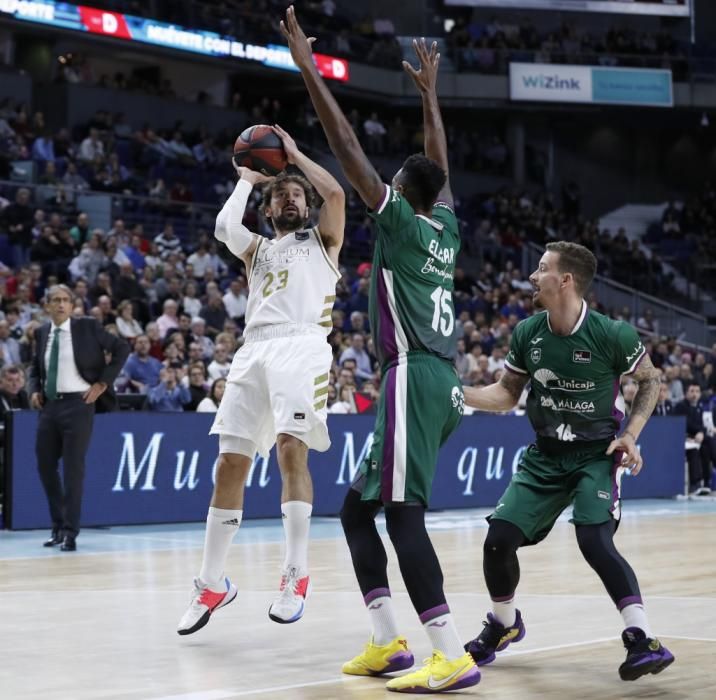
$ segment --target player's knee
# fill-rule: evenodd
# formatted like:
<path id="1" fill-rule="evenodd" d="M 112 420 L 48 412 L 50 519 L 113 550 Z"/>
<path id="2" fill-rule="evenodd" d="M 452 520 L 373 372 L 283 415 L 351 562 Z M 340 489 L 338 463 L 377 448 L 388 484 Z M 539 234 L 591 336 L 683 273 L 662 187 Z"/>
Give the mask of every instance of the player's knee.
<path id="1" fill-rule="evenodd" d="M 585 559 L 590 563 L 602 560 L 606 556 L 610 556 L 615 549 L 613 542 L 613 526 L 611 522 L 594 525 L 579 525 L 575 527 L 577 542 L 580 550 Z"/>
<path id="2" fill-rule="evenodd" d="M 279 456 L 295 457 L 299 457 L 307 454 L 307 447 L 305 443 L 296 436 L 286 433 L 281 433 L 277 435 L 276 442 L 277 449 Z"/>
<path id="3" fill-rule="evenodd" d="M 417 505 L 408 504 L 388 507 L 385 511 L 387 532 L 396 551 L 412 549 L 420 550 L 428 537 L 424 519 L 424 509 Z"/>
<path id="4" fill-rule="evenodd" d="M 253 459 L 241 454 L 223 453 L 219 455 L 217 463 L 215 486 L 215 492 L 219 493 L 225 488 L 232 488 L 246 482 L 251 466 Z"/>
<path id="5" fill-rule="evenodd" d="M 492 560 L 507 558 L 514 554 L 524 541 L 524 537 L 518 527 L 505 521 L 491 521 L 483 547 L 484 558 Z"/>
<path id="6" fill-rule="evenodd" d="M 341 523 L 345 534 L 347 535 L 356 528 L 360 526 L 361 517 L 361 512 L 360 503 L 361 505 L 360 494 L 349 488 L 339 514 Z"/>

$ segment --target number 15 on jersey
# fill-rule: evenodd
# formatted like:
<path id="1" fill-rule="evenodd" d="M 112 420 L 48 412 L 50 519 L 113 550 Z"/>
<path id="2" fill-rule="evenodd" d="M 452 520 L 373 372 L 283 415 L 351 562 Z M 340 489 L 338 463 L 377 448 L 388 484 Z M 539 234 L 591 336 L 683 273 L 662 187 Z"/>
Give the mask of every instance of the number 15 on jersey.
<path id="1" fill-rule="evenodd" d="M 452 301 L 452 292 L 437 286 L 430 296 L 434 303 L 434 310 L 432 322 L 432 327 L 435 332 L 440 332 L 443 336 L 448 337 L 452 335 L 454 328 L 454 314 L 451 303 Z"/>

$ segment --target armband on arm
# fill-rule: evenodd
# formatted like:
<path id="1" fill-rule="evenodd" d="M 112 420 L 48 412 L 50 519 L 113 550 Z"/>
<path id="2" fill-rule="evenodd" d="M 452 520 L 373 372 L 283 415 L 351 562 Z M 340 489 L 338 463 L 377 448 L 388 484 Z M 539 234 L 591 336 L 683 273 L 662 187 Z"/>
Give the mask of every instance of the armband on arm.
<path id="1" fill-rule="evenodd" d="M 253 241 L 253 235 L 242 223 L 248 198 L 253 186 L 245 180 L 239 180 L 234 190 L 217 217 L 214 235 L 220 241 L 226 244 L 230 251 L 237 256 L 242 255 L 249 247 Z"/>

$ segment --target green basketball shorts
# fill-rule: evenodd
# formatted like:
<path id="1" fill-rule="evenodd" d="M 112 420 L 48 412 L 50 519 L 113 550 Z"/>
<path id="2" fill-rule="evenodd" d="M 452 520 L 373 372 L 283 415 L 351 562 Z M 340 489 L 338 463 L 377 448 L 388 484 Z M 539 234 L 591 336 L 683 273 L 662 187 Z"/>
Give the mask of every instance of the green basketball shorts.
<path id="1" fill-rule="evenodd" d="M 402 357 L 397 364 L 387 369 L 383 375 L 373 443 L 369 456 L 361 467 L 365 479 L 362 500 L 379 500 L 383 503 L 418 502 L 428 507 L 439 449 L 459 424 L 464 410 L 464 395 L 454 367 L 444 360 L 423 352 L 414 352 Z"/>

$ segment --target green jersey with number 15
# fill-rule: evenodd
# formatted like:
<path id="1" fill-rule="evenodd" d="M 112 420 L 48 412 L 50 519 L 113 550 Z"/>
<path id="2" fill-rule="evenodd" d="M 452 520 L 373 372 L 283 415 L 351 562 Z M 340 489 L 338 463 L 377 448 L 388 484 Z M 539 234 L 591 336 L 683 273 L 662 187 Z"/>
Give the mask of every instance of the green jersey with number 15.
<path id="1" fill-rule="evenodd" d="M 384 197 L 377 209 L 370 214 L 377 224 L 377 236 L 373 261 L 369 313 L 375 351 L 382 366 L 394 364 L 403 354 L 417 350 L 427 352 L 453 362 L 456 352 L 455 315 L 452 297 L 455 263 L 460 245 L 459 231 L 455 214 L 447 204 L 438 201 L 433 207 L 430 218 L 416 213 L 406 199 L 386 184 Z"/>
<path id="2" fill-rule="evenodd" d="M 530 376 L 531 386 L 527 401 L 527 415 L 538 437 L 557 440 L 563 443 L 606 440 L 613 438 L 624 416 L 624 402 L 619 390 L 621 374 L 632 374 L 647 351 L 633 326 L 622 321 L 615 321 L 589 309 L 583 300 L 581 316 L 570 335 L 562 336 L 552 333 L 547 312 L 539 313 L 519 323 L 514 330 L 505 365 L 511 371 Z"/>

